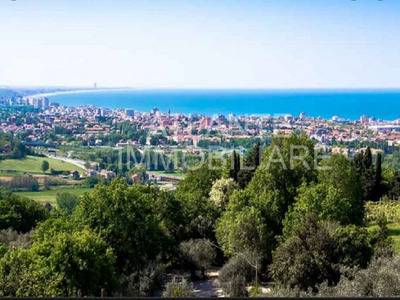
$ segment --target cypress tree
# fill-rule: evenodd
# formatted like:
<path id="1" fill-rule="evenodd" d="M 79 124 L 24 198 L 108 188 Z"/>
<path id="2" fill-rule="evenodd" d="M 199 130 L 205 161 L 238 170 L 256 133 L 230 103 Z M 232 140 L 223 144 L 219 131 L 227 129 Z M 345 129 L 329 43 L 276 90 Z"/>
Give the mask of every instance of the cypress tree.
<path id="1" fill-rule="evenodd" d="M 235 150 L 233 150 L 231 158 L 230 175 L 230 177 L 234 179 L 235 182 L 238 182 L 238 174 L 240 170 L 240 158 L 239 154 L 237 154 Z"/>
<path id="2" fill-rule="evenodd" d="M 245 165 L 249 170 L 245 169 L 241 170 L 240 171 L 238 175 L 238 182 L 240 189 L 244 189 L 251 180 L 253 177 L 256 170 L 260 165 L 261 164 L 262 152 L 261 144 L 259 141 L 253 148 L 252 150 L 247 157 L 245 161 Z"/>
<path id="3" fill-rule="evenodd" d="M 373 163 L 372 159 L 372 155 L 370 147 L 367 147 L 367 148 L 364 154 L 363 159 L 363 166 L 365 170 L 372 168 L 372 163 Z"/>
<path id="4" fill-rule="evenodd" d="M 379 200 L 383 193 L 382 182 L 382 157 L 381 153 L 378 153 L 377 156 L 376 160 L 375 173 L 375 195 L 374 200 L 377 201 Z"/>

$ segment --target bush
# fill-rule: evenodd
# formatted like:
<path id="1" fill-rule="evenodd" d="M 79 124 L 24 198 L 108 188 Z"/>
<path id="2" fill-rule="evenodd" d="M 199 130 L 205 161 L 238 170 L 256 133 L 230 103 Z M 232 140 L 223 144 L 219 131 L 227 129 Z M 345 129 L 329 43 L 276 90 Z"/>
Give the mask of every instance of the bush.
<path id="1" fill-rule="evenodd" d="M 35 182 L 32 182 L 28 187 L 28 191 L 34 191 L 32 192 L 39 191 L 39 184 L 36 180 Z"/>
<path id="2" fill-rule="evenodd" d="M 71 215 L 73 211 L 78 204 L 80 199 L 80 197 L 67 192 L 63 192 L 61 193 L 57 193 L 56 195 L 56 199 L 57 205 L 60 210 L 64 211 L 69 215 Z"/>
<path id="3" fill-rule="evenodd" d="M 28 232 L 34 228 L 40 222 L 44 221 L 49 215 L 47 211 L 44 206 L 40 204 L 33 200 L 27 198 L 14 195 L 11 195 L 0 201 L 0 229 L 8 229 L 10 228 L 20 233 L 24 233 Z"/>
<path id="4" fill-rule="evenodd" d="M 281 287 L 272 289 L 270 296 L 273 297 L 309 297 L 313 296 L 322 297 L 398 297 L 400 294 L 400 256 L 393 257 L 380 257 L 372 259 L 367 269 L 341 267 L 341 279 L 336 286 L 330 286 L 326 281 L 317 287 L 317 292 L 313 293 L 311 289 L 304 291 L 296 287 Z"/>
<path id="5" fill-rule="evenodd" d="M 369 201 L 365 203 L 366 211 L 366 218 L 369 223 L 376 222 L 383 216 L 387 219 L 388 222 L 396 222 L 396 223 L 400 222 L 400 201 L 393 201 L 385 198 L 380 202 L 375 202 Z"/>
<path id="6" fill-rule="evenodd" d="M 104 177 L 100 176 L 91 176 L 87 178 L 86 178 L 84 183 L 87 187 L 92 188 L 93 188 L 98 184 L 106 184 L 107 182 L 107 181 Z"/>
<path id="7" fill-rule="evenodd" d="M 174 279 L 170 282 L 166 284 L 165 289 L 162 295 L 164 297 L 178 297 L 182 298 L 189 297 L 195 297 L 195 295 L 194 288 L 192 283 L 190 283 L 184 279 L 180 282 L 174 277 Z"/>
<path id="8" fill-rule="evenodd" d="M 216 256 L 216 252 L 213 246 L 207 241 L 203 239 L 196 240 L 192 240 L 180 243 L 180 250 L 183 260 L 184 265 L 191 271 L 191 280 L 197 279 L 196 278 L 195 270 L 201 270 L 201 277 L 204 278 L 205 276 L 205 270 L 212 263 Z"/>
<path id="9" fill-rule="evenodd" d="M 11 229 L 7 229 L 5 230 L 0 230 L 0 244 L 6 245 L 8 247 L 22 247 L 27 248 L 31 245 L 32 241 L 31 238 L 32 232 L 21 234 Z"/>
<path id="10" fill-rule="evenodd" d="M 334 289 L 334 294 L 338 296 L 357 297 L 385 297 L 400 296 L 400 256 L 390 258 L 384 257 L 373 259 L 367 269 L 356 269 L 347 276 L 343 276 L 338 285 Z"/>
<path id="11" fill-rule="evenodd" d="M 51 175 L 57 176 L 55 175 L 60 175 L 64 174 L 65 171 L 54 170 L 52 167 L 50 171 L 51 173 Z"/>
<path id="12" fill-rule="evenodd" d="M 148 296 L 152 297 L 155 290 L 160 286 L 161 286 L 165 268 L 165 266 L 154 262 L 150 262 L 147 267 L 140 271 L 131 274 L 127 276 L 122 274 L 119 280 L 120 285 L 121 289 L 121 293 L 119 296 L 139 297 Z"/>
<path id="13" fill-rule="evenodd" d="M 291 298 L 306 297 L 310 297 L 314 296 L 314 294 L 311 289 L 304 291 L 297 287 L 298 286 L 294 287 L 284 286 L 286 287 L 278 287 L 271 289 L 270 293 L 268 295 L 269 297 L 280 298 Z"/>
<path id="14" fill-rule="evenodd" d="M 343 227 L 335 223 L 331 223 L 327 222 L 319 223 L 314 216 L 308 216 L 302 226 L 296 229 L 292 236 L 279 245 L 273 256 L 273 262 L 271 266 L 271 272 L 274 279 L 279 285 L 293 287 L 297 286 L 304 291 L 311 287 L 315 290 L 318 285 L 327 280 L 329 285 L 335 284 L 339 281 L 340 275 L 340 266 L 345 265 L 351 267 L 357 266 L 366 267 L 372 255 L 372 248 L 369 241 L 369 236 L 367 231 L 354 225 Z"/>
<path id="15" fill-rule="evenodd" d="M 251 261 L 253 260 L 251 254 L 246 253 L 232 258 L 226 263 L 220 271 L 219 276 L 220 286 L 224 293 L 232 297 L 243 297 L 247 295 L 246 282 L 249 282 L 253 280 L 254 272 L 253 268 L 245 258 L 243 255 L 249 256 Z"/>

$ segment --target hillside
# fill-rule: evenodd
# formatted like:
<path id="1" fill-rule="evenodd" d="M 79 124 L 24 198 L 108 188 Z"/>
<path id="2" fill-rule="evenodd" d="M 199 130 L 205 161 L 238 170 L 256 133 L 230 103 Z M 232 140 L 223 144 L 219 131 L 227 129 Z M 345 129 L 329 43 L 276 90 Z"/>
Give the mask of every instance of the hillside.
<path id="1" fill-rule="evenodd" d="M 11 160 L 11 159 L 0 161 L 0 173 L 4 176 L 8 176 L 3 172 L 6 170 L 15 170 L 17 173 L 10 173 L 10 176 L 14 175 L 19 173 L 22 174 L 26 172 L 33 174 L 43 174 L 41 167 L 44 160 L 49 161 L 50 167 L 47 173 L 50 173 L 50 170 L 53 169 L 57 171 L 64 171 L 77 170 L 80 174 L 84 174 L 84 169 L 80 168 L 73 164 L 59 160 L 45 157 L 37 157 L 29 156 L 24 159 L 20 159 L 16 160 L 16 159 Z"/>

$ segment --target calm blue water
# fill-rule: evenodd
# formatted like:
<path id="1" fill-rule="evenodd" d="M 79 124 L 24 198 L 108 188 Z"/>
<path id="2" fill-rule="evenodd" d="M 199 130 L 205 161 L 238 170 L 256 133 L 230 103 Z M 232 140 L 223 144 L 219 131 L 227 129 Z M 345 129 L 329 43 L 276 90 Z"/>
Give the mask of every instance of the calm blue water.
<path id="1" fill-rule="evenodd" d="M 400 90 L 292 90 L 288 91 L 282 90 L 126 90 L 124 91 L 101 91 L 85 93 L 67 94 L 61 94 L 49 97 L 51 101 L 70 106 L 89 105 L 95 105 L 99 107 L 116 108 L 132 108 L 138 111 L 150 111 L 154 106 L 166 113 L 170 109 L 172 113 L 195 113 L 207 115 L 233 113 L 237 115 L 264 114 L 276 115 L 281 114 L 290 114 L 296 116 L 303 110 L 308 116 L 330 118 L 334 115 L 344 118 L 357 119 L 362 115 L 367 115 L 386 120 L 393 120 L 400 117 Z"/>

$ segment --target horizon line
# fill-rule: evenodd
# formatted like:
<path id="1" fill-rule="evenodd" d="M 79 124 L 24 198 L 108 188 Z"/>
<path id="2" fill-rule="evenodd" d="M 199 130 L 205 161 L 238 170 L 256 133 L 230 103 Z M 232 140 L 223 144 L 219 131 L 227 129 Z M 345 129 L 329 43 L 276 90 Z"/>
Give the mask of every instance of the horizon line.
<path id="1" fill-rule="evenodd" d="M 398 87 L 289 87 L 285 88 L 281 87 L 141 87 L 119 86 L 107 86 L 94 88 L 93 86 L 79 86 L 49 85 L 0 85 L 0 89 L 11 89 L 15 88 L 22 89 L 26 89 L 30 88 L 33 89 L 38 88 L 56 89 L 54 88 L 63 89 L 75 89 L 78 91 L 84 89 L 90 91 L 96 91 L 116 89 L 143 90 L 246 90 L 250 91 L 275 90 L 400 90 L 400 86 Z"/>

